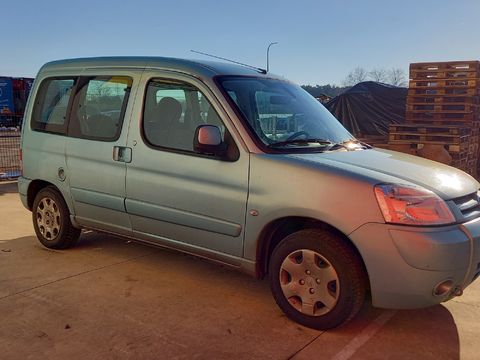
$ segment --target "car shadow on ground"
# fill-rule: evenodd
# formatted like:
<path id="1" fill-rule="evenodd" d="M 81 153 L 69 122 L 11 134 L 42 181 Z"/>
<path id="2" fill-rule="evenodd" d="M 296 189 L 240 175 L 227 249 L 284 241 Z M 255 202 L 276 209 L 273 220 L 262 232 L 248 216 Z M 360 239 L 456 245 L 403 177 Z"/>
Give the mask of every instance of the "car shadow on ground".
<path id="1" fill-rule="evenodd" d="M 304 343 L 286 357 L 300 358 L 328 358 L 347 359 L 459 359 L 459 337 L 454 318 L 444 306 L 440 305 L 420 310 L 398 311 L 384 310 L 372 308 L 367 301 L 357 317 L 345 326 L 324 332 L 319 332 L 305 328 L 288 320 L 275 305 L 270 293 L 267 280 L 258 280 L 224 266 L 177 252 L 144 245 L 122 238 L 95 232 L 84 232 L 76 248 L 70 250 L 46 252 L 33 236 L 9 240 L 7 245 L 13 250 L 4 256 L 25 256 L 25 250 L 33 259 L 29 263 L 32 267 L 27 273 L 35 275 L 35 266 L 55 270 L 61 261 L 83 269 L 79 262 L 87 262 L 98 254 L 110 258 L 133 259 L 131 265 L 123 264 L 124 268 L 114 270 L 108 279 L 108 283 L 125 281 L 124 285 L 113 286 L 117 307 L 95 315 L 100 317 L 108 315 L 108 311 L 123 313 L 139 323 L 145 320 L 140 313 L 129 310 L 129 301 L 137 293 L 136 301 L 149 308 L 154 300 L 156 309 L 147 317 L 153 326 L 160 320 L 159 326 L 178 326 L 184 299 L 177 304 L 171 302 L 166 294 L 170 291 L 174 295 L 189 294 L 188 306 L 193 306 L 202 312 L 200 319 L 215 319 L 217 327 L 228 326 L 227 333 L 247 334 L 258 341 L 265 341 L 267 327 L 274 326 L 274 332 L 283 334 L 287 338 L 296 336 L 296 344 Z M 225 347 L 234 353 L 238 351 L 248 351 L 253 357 L 267 354 L 253 344 L 237 349 L 225 339 L 214 345 L 221 349 Z M 0 276 L 0 283 L 7 285 L 20 275 L 7 276 Z M 224 299 L 213 307 L 210 299 L 212 294 Z M 235 311 L 237 316 L 244 321 L 242 326 L 238 325 L 238 320 L 227 319 Z M 99 292 L 106 299 L 97 301 L 108 303 L 109 294 L 104 290 Z M 165 284 L 171 286 L 171 278 L 175 278 L 175 287 L 161 287 Z M 105 283 L 100 282 L 89 286 L 101 288 Z M 3 267 L 2 272 L 12 272 L 17 270 Z M 164 306 L 172 311 L 162 312 Z M 209 326 L 206 320 L 204 326 Z M 38 288 L 39 283 L 33 284 Z"/>
<path id="2" fill-rule="evenodd" d="M 368 300 L 357 317 L 348 324 L 337 329 L 330 330 L 320 336 L 324 342 L 330 337 L 338 342 L 346 340 L 343 346 L 347 353 L 353 349 L 355 354 L 352 359 L 362 358 L 369 359 L 460 359 L 460 347 L 459 336 L 455 320 L 447 308 L 442 305 L 438 305 L 428 308 L 412 310 L 386 310 L 373 308 Z M 363 345 L 358 347 L 359 342 Z"/>

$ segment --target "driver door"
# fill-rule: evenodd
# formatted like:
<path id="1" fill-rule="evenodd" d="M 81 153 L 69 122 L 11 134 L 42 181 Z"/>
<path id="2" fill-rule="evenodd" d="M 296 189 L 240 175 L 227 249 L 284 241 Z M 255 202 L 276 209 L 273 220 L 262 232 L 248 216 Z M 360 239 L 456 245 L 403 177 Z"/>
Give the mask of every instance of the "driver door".
<path id="1" fill-rule="evenodd" d="M 127 145 L 133 149 L 132 160 L 127 166 L 126 187 L 126 206 L 135 236 L 148 241 L 185 249 L 197 253 L 202 249 L 242 257 L 246 205 L 247 201 L 249 157 L 247 152 L 240 151 L 228 129 L 230 125 L 222 120 L 220 114 L 224 116 L 218 102 L 203 84 L 192 78 L 180 76 L 159 76 L 157 71 L 151 73 L 147 71 L 141 85 L 145 90 L 143 112 L 139 101 L 137 111 L 143 115 L 137 121 L 132 121 Z M 193 152 L 193 143 L 196 127 L 207 124 L 216 125 L 221 129 L 224 141 L 229 143 L 230 159 L 221 159 Z"/>

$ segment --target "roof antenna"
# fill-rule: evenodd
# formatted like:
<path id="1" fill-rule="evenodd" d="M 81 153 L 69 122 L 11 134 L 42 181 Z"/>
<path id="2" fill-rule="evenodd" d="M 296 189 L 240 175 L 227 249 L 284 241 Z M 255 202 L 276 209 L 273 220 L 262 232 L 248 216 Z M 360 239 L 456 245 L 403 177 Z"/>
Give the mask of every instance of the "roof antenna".
<path id="1" fill-rule="evenodd" d="M 269 70 L 269 51 L 271 46 L 278 44 L 278 42 L 273 42 L 269 44 L 267 48 L 266 57 L 266 72 L 270 71 Z"/>
<path id="2" fill-rule="evenodd" d="M 218 59 L 219 59 L 233 63 L 249 68 L 253 69 L 263 74 L 267 74 L 267 70 L 253 66 L 239 62 L 225 58 L 214 55 L 209 54 L 202 52 L 194 50 L 190 50 L 191 52 L 200 54 Z"/>

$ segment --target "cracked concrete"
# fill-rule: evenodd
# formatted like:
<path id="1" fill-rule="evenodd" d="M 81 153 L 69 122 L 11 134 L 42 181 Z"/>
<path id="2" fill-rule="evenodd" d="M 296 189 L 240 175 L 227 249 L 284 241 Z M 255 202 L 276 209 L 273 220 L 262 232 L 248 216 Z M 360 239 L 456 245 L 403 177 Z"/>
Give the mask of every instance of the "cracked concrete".
<path id="1" fill-rule="evenodd" d="M 171 251 L 146 246 L 112 236 L 90 232 L 84 233 L 78 247 L 64 251 L 52 251 L 41 246 L 34 236 L 30 213 L 23 208 L 15 191 L 15 184 L 0 184 L 0 359 L 245 359 L 461 359 L 477 359 L 480 348 L 480 281 L 469 287 L 463 296 L 442 305 L 414 311 L 394 311 L 375 309 L 366 304 L 356 319 L 342 328 L 324 332 L 307 329 L 288 320 L 276 306 L 270 294 L 267 281 L 260 281 L 210 262 Z"/>

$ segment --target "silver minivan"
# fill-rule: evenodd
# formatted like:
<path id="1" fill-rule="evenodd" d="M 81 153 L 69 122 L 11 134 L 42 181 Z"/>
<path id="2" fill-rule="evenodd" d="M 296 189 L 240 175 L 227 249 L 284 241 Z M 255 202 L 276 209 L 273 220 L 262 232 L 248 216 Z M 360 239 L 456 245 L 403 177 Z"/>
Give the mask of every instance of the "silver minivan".
<path id="1" fill-rule="evenodd" d="M 121 57 L 65 60 L 48 63 L 38 72 L 25 115 L 22 139 L 23 174 L 18 183 L 22 203 L 32 212 L 33 226 L 40 242 L 48 248 L 63 249 L 74 246 L 83 228 L 120 235 L 143 242 L 175 249 L 226 264 L 260 278 L 268 275 L 275 300 L 288 317 L 308 327 L 324 330 L 345 323 L 357 313 L 369 294 L 374 307 L 404 309 L 432 306 L 458 295 L 480 274 L 480 225 L 479 182 L 457 169 L 417 157 L 374 148 L 357 140 L 316 100 L 295 84 L 263 71 L 231 64 L 151 57 Z"/>

